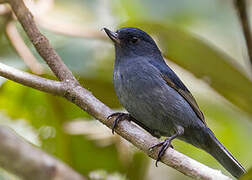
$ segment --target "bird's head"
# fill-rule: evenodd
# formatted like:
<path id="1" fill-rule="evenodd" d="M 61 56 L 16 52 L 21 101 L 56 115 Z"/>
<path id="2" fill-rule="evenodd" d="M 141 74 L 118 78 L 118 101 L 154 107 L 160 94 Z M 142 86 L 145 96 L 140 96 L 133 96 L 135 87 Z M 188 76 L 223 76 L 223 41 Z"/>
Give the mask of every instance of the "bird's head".
<path id="1" fill-rule="evenodd" d="M 104 28 L 105 32 L 114 43 L 116 50 L 116 55 L 119 56 L 149 56 L 160 55 L 160 52 L 154 40 L 145 32 L 137 28 L 131 27 L 124 27 L 114 32 L 106 28 Z"/>

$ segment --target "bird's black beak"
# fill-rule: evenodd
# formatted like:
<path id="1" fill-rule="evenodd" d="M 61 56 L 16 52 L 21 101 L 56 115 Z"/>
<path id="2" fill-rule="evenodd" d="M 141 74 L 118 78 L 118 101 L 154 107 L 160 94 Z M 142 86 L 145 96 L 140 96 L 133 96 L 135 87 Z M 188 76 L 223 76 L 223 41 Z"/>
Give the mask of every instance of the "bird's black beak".
<path id="1" fill-rule="evenodd" d="M 108 30 L 110 29 L 104 28 L 103 28 L 106 33 L 112 41 L 116 44 L 120 44 L 120 41 L 118 37 L 118 33 Z"/>

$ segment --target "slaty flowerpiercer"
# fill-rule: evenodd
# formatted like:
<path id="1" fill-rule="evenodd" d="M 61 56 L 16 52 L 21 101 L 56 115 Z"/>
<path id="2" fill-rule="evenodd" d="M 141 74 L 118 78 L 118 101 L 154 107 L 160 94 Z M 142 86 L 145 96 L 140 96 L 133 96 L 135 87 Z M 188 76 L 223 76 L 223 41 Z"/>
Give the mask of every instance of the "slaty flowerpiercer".
<path id="1" fill-rule="evenodd" d="M 113 77 L 114 88 L 121 104 L 125 107 L 129 114 L 123 113 L 116 113 L 109 116 L 108 118 L 116 116 L 113 126 L 113 133 L 119 120 L 127 119 L 137 123 L 155 137 L 165 136 L 169 138 L 149 148 L 161 146 L 156 163 L 160 160 L 167 148 L 171 146 L 171 141 L 176 138 L 184 141 L 204 150 L 210 154 L 228 171 L 235 177 L 238 178 L 245 173 L 245 169 L 217 139 L 211 130 L 207 126 L 204 116 L 191 93 L 175 73 L 165 62 L 160 51 L 155 42 L 147 33 L 137 28 L 131 27 L 125 27 L 114 32 L 104 27 L 105 32 L 114 43 L 115 49 L 115 61 Z"/>

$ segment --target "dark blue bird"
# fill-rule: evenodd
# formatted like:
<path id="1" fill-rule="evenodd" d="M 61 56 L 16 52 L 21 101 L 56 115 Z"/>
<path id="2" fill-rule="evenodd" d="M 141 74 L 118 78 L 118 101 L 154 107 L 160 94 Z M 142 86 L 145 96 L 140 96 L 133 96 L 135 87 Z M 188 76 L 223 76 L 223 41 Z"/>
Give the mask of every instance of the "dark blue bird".
<path id="1" fill-rule="evenodd" d="M 104 27 L 106 33 L 114 43 L 116 54 L 113 77 L 114 87 L 117 95 L 121 103 L 130 114 L 118 113 L 112 114 L 109 118 L 117 116 L 113 126 L 113 131 L 119 121 L 125 119 L 131 120 L 138 124 L 154 136 L 158 137 L 163 136 L 169 137 L 150 148 L 161 146 L 156 163 L 158 162 L 168 147 L 170 147 L 173 139 L 178 138 L 204 150 L 209 153 L 235 177 L 238 178 L 245 173 L 245 169 L 217 139 L 211 130 L 208 128 L 203 115 L 191 93 L 170 67 L 166 64 L 159 49 L 153 39 L 146 33 L 138 28 L 126 27 L 113 32 Z"/>

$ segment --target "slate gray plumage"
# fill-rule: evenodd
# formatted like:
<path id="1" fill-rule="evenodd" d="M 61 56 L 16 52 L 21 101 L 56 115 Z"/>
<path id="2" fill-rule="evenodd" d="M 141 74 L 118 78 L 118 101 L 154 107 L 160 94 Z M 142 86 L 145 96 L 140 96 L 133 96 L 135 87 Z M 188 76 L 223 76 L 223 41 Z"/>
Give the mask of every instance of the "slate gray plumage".
<path id="1" fill-rule="evenodd" d="M 137 28 L 131 28 L 127 27 L 114 32 L 104 28 L 105 32 L 113 41 L 115 45 L 116 56 L 113 77 L 114 87 L 117 95 L 121 103 L 129 113 L 129 115 L 119 113 L 113 114 L 118 116 L 114 124 L 114 129 L 119 120 L 124 117 L 129 118 L 137 123 L 153 135 L 156 136 L 165 136 L 169 138 L 152 147 L 162 146 L 157 159 L 159 161 L 166 149 L 171 146 L 171 142 L 174 138 L 178 138 L 206 151 L 219 161 L 231 174 L 237 178 L 243 174 L 245 170 L 235 158 L 231 154 L 216 138 L 212 132 L 207 126 L 204 117 L 191 93 L 173 71 L 165 62 L 158 47 L 152 38 L 145 32 Z"/>

